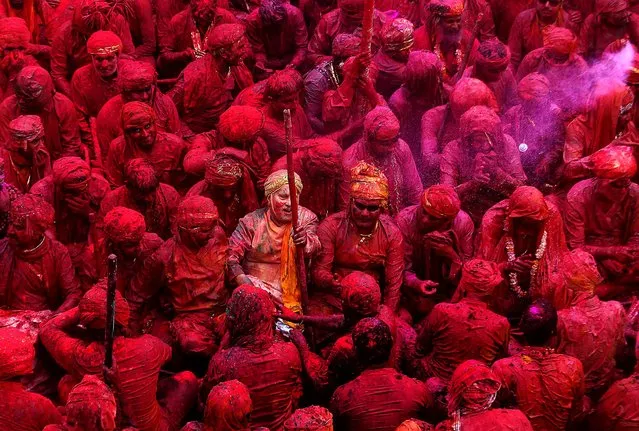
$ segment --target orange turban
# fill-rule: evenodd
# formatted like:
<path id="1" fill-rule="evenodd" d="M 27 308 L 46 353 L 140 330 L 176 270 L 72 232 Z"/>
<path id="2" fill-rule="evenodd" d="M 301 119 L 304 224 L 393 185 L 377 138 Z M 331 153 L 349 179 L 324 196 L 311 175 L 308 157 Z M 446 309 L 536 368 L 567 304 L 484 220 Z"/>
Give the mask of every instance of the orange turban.
<path id="1" fill-rule="evenodd" d="M 123 45 L 120 38 L 114 33 L 110 31 L 104 31 L 100 30 L 92 34 L 87 41 L 87 52 L 92 55 L 98 55 L 119 54 L 122 50 Z"/>
<path id="2" fill-rule="evenodd" d="M 464 10 L 464 0 L 432 0 L 429 4 L 429 9 L 431 13 L 435 16 L 443 17 L 448 16 L 461 16 Z"/>
<path id="3" fill-rule="evenodd" d="M 78 309 L 80 317 L 80 322 L 86 327 L 97 329 L 105 328 L 106 324 L 107 285 L 105 279 L 103 279 L 86 292 L 78 304 Z M 123 327 L 128 326 L 130 310 L 127 302 L 122 296 L 118 290 L 115 294 L 115 322 Z"/>
<path id="4" fill-rule="evenodd" d="M 502 137 L 501 125 L 501 121 L 498 115 L 491 109 L 482 105 L 478 105 L 471 108 L 460 117 L 460 130 L 462 139 L 467 139 L 475 133 L 479 132 L 488 134 L 494 139 L 498 139 Z"/>
<path id="5" fill-rule="evenodd" d="M 388 181 L 385 175 L 376 167 L 368 164 L 361 160 L 351 171 L 350 192 L 351 198 L 357 199 L 378 200 L 382 201 L 386 206 L 389 196 L 389 190 Z"/>
<path id="6" fill-rule="evenodd" d="M 255 139 L 262 130 L 264 123 L 264 115 L 257 109 L 250 106 L 232 106 L 219 116 L 218 129 L 223 138 L 227 141 L 233 143 L 245 143 Z"/>
<path id="7" fill-rule="evenodd" d="M 383 50 L 392 53 L 404 51 L 411 49 L 414 43 L 414 27 L 412 23 L 406 19 L 402 18 L 397 18 L 387 23 L 382 30 L 382 36 Z"/>
<path id="8" fill-rule="evenodd" d="M 214 186 L 231 187 L 236 185 L 244 177 L 244 169 L 242 164 L 234 158 L 223 154 L 220 154 L 208 159 L 206 163 L 205 174 L 205 178 L 206 182 Z"/>
<path id="9" fill-rule="evenodd" d="M 509 198 L 508 213 L 508 217 L 513 218 L 525 218 L 539 221 L 547 218 L 549 214 L 549 210 L 545 199 L 542 193 L 537 189 L 531 186 L 521 186 L 516 188 Z"/>
<path id="10" fill-rule="evenodd" d="M 478 49 L 478 54 L 476 60 L 476 64 L 486 69 L 504 71 L 510 63 L 511 54 L 509 48 L 497 39 L 489 39 L 481 43 Z"/>
<path id="11" fill-rule="evenodd" d="M 631 147 L 624 145 L 616 145 L 612 144 L 599 150 L 590 156 L 590 160 L 594 174 L 601 179 L 608 179 L 612 180 L 624 178 L 632 178 L 636 174 L 637 168 L 637 164 Z"/>
<path id="12" fill-rule="evenodd" d="M 456 192 L 451 186 L 445 185 L 435 185 L 426 189 L 422 194 L 421 203 L 423 209 L 429 214 L 437 218 L 441 218 L 452 219 L 456 217 L 460 210 L 461 202 Z"/>
<path id="13" fill-rule="evenodd" d="M 448 412 L 451 417 L 458 410 L 464 410 L 468 413 L 481 412 L 490 408 L 491 402 L 501 386 L 500 381 L 486 364 L 476 360 L 469 360 L 459 365 L 452 376 L 449 385 L 449 401 Z M 466 391 L 472 389 L 474 395 L 481 393 L 486 396 L 483 397 L 484 403 L 478 404 L 475 396 L 471 399 L 466 398 Z"/>
<path id="14" fill-rule="evenodd" d="M 109 239 L 117 243 L 128 242 L 137 242 L 141 241 L 146 231 L 146 226 L 144 217 L 138 212 L 125 207 L 115 207 L 107 213 L 104 219 L 104 232 Z"/>

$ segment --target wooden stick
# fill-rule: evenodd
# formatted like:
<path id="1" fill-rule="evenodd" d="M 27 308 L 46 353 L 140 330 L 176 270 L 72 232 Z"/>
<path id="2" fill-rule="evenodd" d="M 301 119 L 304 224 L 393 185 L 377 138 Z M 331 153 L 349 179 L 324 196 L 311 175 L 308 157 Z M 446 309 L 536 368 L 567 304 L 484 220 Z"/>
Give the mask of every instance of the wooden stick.
<path id="1" fill-rule="evenodd" d="M 113 367 L 113 346 L 115 330 L 115 297 L 117 282 L 117 257 L 113 254 L 108 255 L 108 271 L 107 290 L 106 313 L 105 338 L 104 340 L 105 350 L 105 355 L 103 367 L 103 372 L 105 381 L 108 382 L 108 371 Z"/>

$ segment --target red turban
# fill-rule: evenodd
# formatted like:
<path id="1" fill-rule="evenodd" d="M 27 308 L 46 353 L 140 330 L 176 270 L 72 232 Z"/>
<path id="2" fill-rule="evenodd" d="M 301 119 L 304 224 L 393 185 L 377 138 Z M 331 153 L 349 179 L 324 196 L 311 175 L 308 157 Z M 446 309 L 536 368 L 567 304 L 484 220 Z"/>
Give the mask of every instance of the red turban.
<path id="1" fill-rule="evenodd" d="M 0 18 L 0 48 L 4 48 L 9 46 L 14 47 L 21 47 L 26 49 L 31 39 L 31 33 L 24 19 L 16 17 Z"/>
<path id="2" fill-rule="evenodd" d="M 294 69 L 288 69 L 274 72 L 267 80 L 264 92 L 264 96 L 269 99 L 278 99 L 282 97 L 288 97 L 299 93 L 303 88 L 303 79 L 299 72 Z"/>
<path id="3" fill-rule="evenodd" d="M 76 5 L 72 21 L 72 28 L 82 34 L 89 35 L 94 32 L 108 27 L 109 19 L 109 14 L 121 12 L 118 8 L 113 8 L 107 1 L 93 0 L 82 0 Z"/>
<path id="4" fill-rule="evenodd" d="M 258 208 L 259 202 L 251 174 L 247 166 L 242 162 L 231 156 L 222 153 L 218 153 L 213 157 L 207 160 L 205 171 L 205 181 L 212 186 L 227 187 L 234 187 L 239 184 L 239 193 L 241 202 L 244 208 Z"/>
<path id="5" fill-rule="evenodd" d="M 105 279 L 103 279 L 86 292 L 78 304 L 78 308 L 80 319 L 80 323 L 87 327 L 98 329 L 103 329 L 106 325 L 107 284 Z M 125 328 L 128 324 L 130 311 L 127 301 L 123 298 L 119 291 L 115 292 L 115 322 Z"/>
<path id="6" fill-rule="evenodd" d="M 378 313 L 381 302 L 381 291 L 378 283 L 375 278 L 365 273 L 358 271 L 353 271 L 341 280 L 341 299 L 344 305 L 344 309 L 349 309 L 355 311 L 358 315 L 366 317 L 374 316 Z"/>
<path id="7" fill-rule="evenodd" d="M 250 426 L 249 421 L 250 414 L 252 411 L 252 402 L 248 388 L 238 380 L 230 380 L 219 384 L 213 387 L 208 395 L 204 415 L 204 431 L 232 431 L 249 430 Z"/>
<path id="8" fill-rule="evenodd" d="M 340 58 L 345 58 L 357 55 L 359 52 L 361 41 L 360 37 L 351 33 L 340 33 L 333 39 L 332 46 L 332 52 L 333 56 Z"/>
<path id="9" fill-rule="evenodd" d="M 464 4 L 463 0 L 431 0 L 429 4 L 429 9 L 431 13 L 435 16 L 441 17 L 452 16 L 461 16 L 464 10 Z"/>
<path id="10" fill-rule="evenodd" d="M 211 199 L 201 196 L 193 196 L 184 198 L 178 207 L 177 214 L 177 220 L 178 226 L 186 228 L 208 226 L 206 227 L 212 226 L 218 221 L 219 217 L 218 209 L 217 208 Z"/>
<path id="11" fill-rule="evenodd" d="M 449 385 L 449 401 L 448 412 L 451 417 L 458 410 L 463 410 L 469 413 L 480 412 L 490 408 L 501 385 L 499 380 L 487 365 L 477 360 L 469 360 L 459 365 L 452 376 Z M 473 397 L 466 397 L 467 391 L 473 391 Z M 483 397 L 476 396 L 481 393 Z"/>
<path id="12" fill-rule="evenodd" d="M 594 174 L 599 178 L 612 180 L 624 178 L 632 178 L 636 174 L 637 168 L 637 164 L 631 147 L 624 145 L 616 145 L 612 144 L 599 150 L 590 156 L 590 161 Z"/>
<path id="13" fill-rule="evenodd" d="M 15 91 L 17 96 L 21 99 L 32 101 L 36 101 L 42 104 L 46 104 L 50 102 L 53 97 L 55 90 L 50 74 L 44 69 L 38 66 L 26 66 L 17 75 L 15 83 Z"/>
<path id="14" fill-rule="evenodd" d="M 508 218 L 525 218 L 539 221 L 544 220 L 549 217 L 549 208 L 543 195 L 537 188 L 530 186 L 519 186 L 514 191 L 509 198 L 508 211 Z"/>
<path id="15" fill-rule="evenodd" d="M 264 125 L 264 115 L 256 108 L 249 106 L 232 106 L 219 116 L 218 129 L 223 138 L 227 141 L 233 143 L 246 143 L 252 141 L 261 132 Z"/>
<path id="16" fill-rule="evenodd" d="M 39 116 L 35 115 L 22 115 L 12 120 L 9 124 L 9 133 L 14 140 L 31 142 L 44 137 L 44 130 L 42 122 Z"/>
<path id="17" fill-rule="evenodd" d="M 461 278 L 458 286 L 459 294 L 459 299 L 469 296 L 477 298 L 485 298 L 490 296 L 493 292 L 494 288 L 500 284 L 503 280 L 501 272 L 498 266 L 495 262 L 479 259 L 473 259 L 463 264 Z"/>
<path id="18" fill-rule="evenodd" d="M 124 130 L 137 127 L 142 127 L 150 122 L 154 123 L 156 118 L 153 108 L 145 103 L 135 101 L 124 104 L 121 114 L 122 125 Z"/>
<path id="19" fill-rule="evenodd" d="M 79 157 L 62 157 L 54 162 L 52 170 L 53 179 L 55 184 L 65 188 L 81 189 L 85 188 L 88 183 L 91 174 L 89 165 L 84 160 Z"/>
<path id="20" fill-rule="evenodd" d="M 577 39 L 574 33 L 567 28 L 559 27 L 553 27 L 548 32 L 544 33 L 544 46 L 560 55 L 566 55 L 573 54 L 577 48 Z"/>
<path id="21" fill-rule="evenodd" d="M 321 173 L 326 176 L 331 175 L 336 176 L 341 173 L 342 165 L 342 149 L 334 140 L 326 138 L 317 138 L 300 143 L 300 148 L 307 148 L 307 155 L 315 166 L 316 165 Z"/>
<path id="22" fill-rule="evenodd" d="M 150 193 L 156 190 L 161 182 L 154 166 L 148 159 L 142 158 L 136 158 L 128 161 L 125 166 L 124 175 L 126 185 L 139 191 Z"/>
<path id="23" fill-rule="evenodd" d="M 12 222 L 25 221 L 36 228 L 37 233 L 41 234 L 53 227 L 55 212 L 51 205 L 36 195 L 27 194 L 19 197 L 12 202 L 10 213 L 10 219 Z"/>
<path id="24" fill-rule="evenodd" d="M 445 185 L 434 185 L 425 190 L 422 195 L 421 202 L 422 207 L 426 212 L 434 217 L 439 218 L 454 219 L 460 211 L 461 202 L 456 192 L 451 186 Z"/>
<path id="25" fill-rule="evenodd" d="M 120 38 L 115 33 L 108 31 L 99 30 L 92 34 L 87 41 L 87 52 L 92 55 L 98 55 L 119 54 L 122 50 L 122 43 Z"/>
<path id="26" fill-rule="evenodd" d="M 476 61 L 477 66 L 486 69 L 501 71 L 504 71 L 510 63 L 510 53 L 509 48 L 497 39 L 488 39 L 480 44 Z"/>
<path id="27" fill-rule="evenodd" d="M 473 134 L 478 132 L 490 135 L 492 139 L 498 139 L 502 137 L 501 125 L 501 121 L 498 115 L 491 109 L 483 105 L 479 105 L 471 108 L 460 117 L 460 130 L 462 139 L 467 139 Z"/>
<path id="28" fill-rule="evenodd" d="M 95 375 L 85 375 L 80 383 L 73 387 L 68 396 L 66 407 L 67 418 L 72 419 L 81 417 L 86 418 L 95 418 L 97 423 L 106 424 L 111 424 L 113 428 L 108 426 L 103 429 L 115 429 L 115 421 L 117 410 L 115 398 L 108 386 Z"/>
<path id="29" fill-rule="evenodd" d="M 550 82 L 544 75 L 535 72 L 525 76 L 518 84 L 518 94 L 520 99 L 528 101 L 530 100 L 547 98 L 550 93 Z"/>
<path id="30" fill-rule="evenodd" d="M 222 49 L 230 49 L 239 41 L 246 38 L 244 26 L 237 24 L 221 24 L 215 27 L 215 31 L 211 32 L 206 49 L 210 52 L 213 53 Z"/>
<path id="31" fill-rule="evenodd" d="M 273 326 L 273 316 L 275 309 L 270 296 L 267 292 L 252 285 L 242 285 L 235 289 L 232 294 L 227 305 L 226 314 L 226 325 L 233 341 L 233 346 L 253 345 L 255 341 L 267 343 L 272 342 Z"/>
<path id="32" fill-rule="evenodd" d="M 390 108 L 383 106 L 377 106 L 366 114 L 364 121 L 364 128 L 366 135 L 369 139 L 374 139 L 378 141 L 394 141 L 399 136 L 400 124 L 397 118 Z"/>
<path id="33" fill-rule="evenodd" d="M 119 206 L 112 209 L 105 215 L 104 222 L 104 231 L 106 236 L 112 241 L 116 243 L 131 242 L 137 242 L 141 241 L 146 230 L 145 220 L 142 214 L 134 210 L 124 207 Z"/>
<path id="34" fill-rule="evenodd" d="M 382 42 L 384 51 L 393 53 L 405 51 L 411 49 L 414 43 L 414 27 L 412 23 L 406 19 L 402 18 L 397 18 L 387 23 L 382 30 Z"/>
<path id="35" fill-rule="evenodd" d="M 34 370 L 35 356 L 35 350 L 34 341 L 28 335 L 16 328 L 12 327 L 4 327 L 0 329 L 0 380 L 8 380 L 12 378 L 32 374 Z"/>
<path id="36" fill-rule="evenodd" d="M 317 406 L 312 406 L 305 408 L 296 410 L 286 421 L 283 427 L 283 431 L 333 431 L 333 417 L 329 410 L 323 407 Z"/>
<path id="37" fill-rule="evenodd" d="M 441 62 L 435 53 L 427 51 L 419 50 L 410 52 L 404 71 L 404 81 L 409 90 L 413 92 L 424 92 L 426 89 L 431 91 L 427 94 L 432 94 L 434 98 L 438 94 L 441 77 Z"/>
<path id="38" fill-rule="evenodd" d="M 629 5 L 627 0 L 595 0 L 595 9 L 597 14 L 614 13 L 623 11 L 629 9 Z"/>
<path id="39" fill-rule="evenodd" d="M 128 61 L 123 63 L 119 70 L 118 77 L 123 91 L 133 91 L 145 89 L 155 84 L 157 76 L 154 66 L 148 62 L 144 61 Z"/>
<path id="40" fill-rule="evenodd" d="M 458 121 L 464 113 L 473 106 L 482 105 L 490 108 L 497 112 L 499 111 L 499 107 L 493 92 L 480 80 L 472 78 L 463 78 L 456 84 L 451 93 L 450 98 L 450 102 L 451 112 Z"/>
<path id="41" fill-rule="evenodd" d="M 635 53 L 632 63 L 630 66 L 626 80 L 627 83 L 633 85 L 639 85 L 639 53 Z"/>
<path id="42" fill-rule="evenodd" d="M 434 427 L 426 422 L 419 420 L 415 419 L 411 419 L 403 422 L 397 427 L 395 431 L 434 431 Z"/>
<path id="43" fill-rule="evenodd" d="M 384 206 L 388 203 L 389 191 L 388 181 L 385 175 L 377 168 L 361 160 L 351 171 L 350 192 L 350 196 L 355 199 L 380 200 Z"/>
<path id="44" fill-rule="evenodd" d="M 581 249 L 575 249 L 568 253 L 565 253 L 562 259 L 562 274 L 564 278 L 566 292 L 568 296 L 566 304 L 560 304 L 566 307 L 576 304 L 580 299 L 587 299 L 593 296 L 596 288 L 603 280 L 598 268 L 597 263 L 592 255 Z"/>

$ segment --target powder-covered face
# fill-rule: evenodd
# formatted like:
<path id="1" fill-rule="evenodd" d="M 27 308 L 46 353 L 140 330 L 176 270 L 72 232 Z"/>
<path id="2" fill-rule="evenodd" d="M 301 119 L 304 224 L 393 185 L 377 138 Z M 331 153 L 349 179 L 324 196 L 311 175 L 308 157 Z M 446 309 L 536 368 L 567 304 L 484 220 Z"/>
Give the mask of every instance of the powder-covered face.
<path id="1" fill-rule="evenodd" d="M 138 125 L 128 126 L 125 131 L 127 136 L 133 144 L 143 149 L 150 149 L 155 142 L 157 134 L 157 128 L 154 121 L 150 120 Z"/>
<path id="2" fill-rule="evenodd" d="M 282 187 L 276 192 L 273 193 L 269 198 L 269 209 L 274 220 L 279 223 L 290 223 L 292 220 L 292 209 L 290 195 L 288 185 Z M 299 195 L 298 200 L 299 202 Z"/>
<path id="3" fill-rule="evenodd" d="M 381 204 L 379 200 L 359 199 L 353 199 L 351 203 L 351 218 L 356 227 L 364 231 L 369 231 L 373 229 L 377 223 L 381 214 L 382 210 Z"/>
<path id="4" fill-rule="evenodd" d="M 9 226 L 7 233 L 10 243 L 15 247 L 23 249 L 30 249 L 38 245 L 42 238 L 44 232 L 36 227 L 33 223 L 29 222 L 26 216 L 13 221 Z"/>
<path id="5" fill-rule="evenodd" d="M 109 79 L 115 76 L 117 72 L 118 64 L 118 57 L 117 53 L 108 53 L 104 54 L 95 54 L 91 56 L 93 66 L 102 79 Z"/>

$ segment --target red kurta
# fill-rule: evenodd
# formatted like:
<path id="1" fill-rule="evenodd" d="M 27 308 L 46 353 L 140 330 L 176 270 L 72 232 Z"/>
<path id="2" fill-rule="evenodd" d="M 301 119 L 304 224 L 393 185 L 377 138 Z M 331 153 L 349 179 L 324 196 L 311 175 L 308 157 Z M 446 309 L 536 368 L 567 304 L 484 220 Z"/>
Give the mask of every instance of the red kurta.
<path id="1" fill-rule="evenodd" d="M 599 399 L 594 417 L 591 421 L 590 431 L 608 430 L 611 431 L 633 431 L 639 429 L 639 375 L 634 374 L 628 378 L 615 382 L 605 394 Z"/>
<path id="2" fill-rule="evenodd" d="M 588 60 L 600 58 L 605 49 L 613 42 L 619 39 L 626 39 L 636 47 L 639 46 L 639 14 L 631 13 L 629 19 L 629 23 L 622 27 L 611 27 L 606 25 L 596 24 L 599 18 L 598 14 L 594 13 L 586 18 L 581 29 L 579 36 L 579 46 L 578 53 Z"/>
<path id="3" fill-rule="evenodd" d="M 5 430 L 18 431 L 41 431 L 46 426 L 52 424 L 63 424 L 63 418 L 57 408 L 49 399 L 37 394 L 25 390 L 20 383 L 14 382 L 0 382 L 0 423 Z"/>

